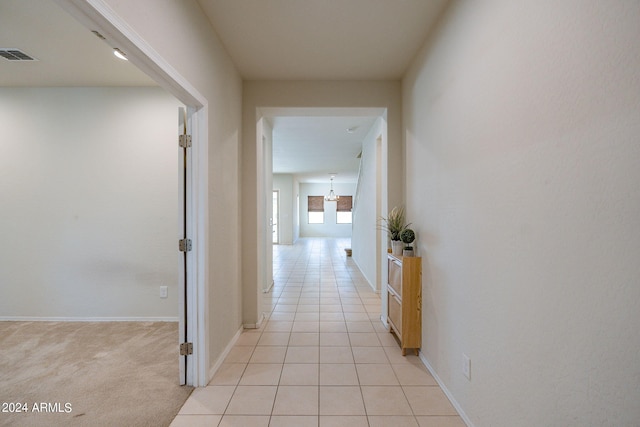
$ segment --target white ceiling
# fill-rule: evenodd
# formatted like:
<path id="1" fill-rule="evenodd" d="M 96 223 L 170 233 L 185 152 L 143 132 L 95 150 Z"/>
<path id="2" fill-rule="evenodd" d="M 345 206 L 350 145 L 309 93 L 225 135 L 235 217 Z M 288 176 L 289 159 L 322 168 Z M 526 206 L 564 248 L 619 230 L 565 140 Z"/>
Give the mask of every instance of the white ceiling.
<path id="1" fill-rule="evenodd" d="M 447 0 L 197 0 L 201 6 L 245 79 L 305 80 L 400 79 L 418 50 Z"/>
<path id="2" fill-rule="evenodd" d="M 278 116 L 271 119 L 274 128 L 273 141 L 273 169 L 274 173 L 294 174 L 300 182 L 329 182 L 331 172 L 336 175 L 334 182 L 356 182 L 360 159 L 358 157 L 362 149 L 362 142 L 377 118 L 373 116 Z"/>
<path id="3" fill-rule="evenodd" d="M 0 48 L 18 48 L 38 60 L 36 61 L 10 61 L 0 58 L 0 87 L 19 86 L 148 86 L 156 83 L 130 63 L 116 58 L 113 54 L 113 47 L 101 40 L 80 24 L 51 0 L 0 0 Z"/>
<path id="4" fill-rule="evenodd" d="M 197 0 L 206 13 L 244 79 L 305 80 L 333 80 L 400 79 L 447 0 Z M 130 63 L 116 58 L 112 53 L 113 46 L 98 38 L 69 15 L 52 0 L 0 0 L 0 48 L 19 48 L 39 61 L 13 62 L 0 58 L 0 87 L 25 86 L 149 86 L 156 83 Z M 334 110 L 313 114 L 301 111 L 275 112 L 270 116 L 274 129 L 274 172 L 296 174 L 301 182 L 326 182 L 330 172 L 337 172 L 336 182 L 353 182 L 357 173 L 362 140 L 377 117 L 381 115 L 380 111 Z M 345 130 L 356 126 L 356 131 L 351 134 Z"/>

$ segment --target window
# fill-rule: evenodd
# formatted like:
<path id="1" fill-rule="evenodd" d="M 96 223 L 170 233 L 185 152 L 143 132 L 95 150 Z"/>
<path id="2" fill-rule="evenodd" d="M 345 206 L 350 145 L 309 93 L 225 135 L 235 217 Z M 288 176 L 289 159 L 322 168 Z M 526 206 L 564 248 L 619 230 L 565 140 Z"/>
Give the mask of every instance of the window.
<path id="1" fill-rule="evenodd" d="M 352 196 L 340 196 L 337 202 L 336 215 L 336 223 L 341 224 L 348 224 L 352 223 Z"/>
<path id="2" fill-rule="evenodd" d="M 324 196 L 308 196 L 308 224 L 324 224 Z"/>

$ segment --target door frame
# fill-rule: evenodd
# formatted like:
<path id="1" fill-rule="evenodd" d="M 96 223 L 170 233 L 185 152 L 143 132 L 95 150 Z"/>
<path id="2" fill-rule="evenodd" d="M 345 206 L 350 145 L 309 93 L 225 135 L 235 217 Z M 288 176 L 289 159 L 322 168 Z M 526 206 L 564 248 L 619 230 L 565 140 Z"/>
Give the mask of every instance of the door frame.
<path id="1" fill-rule="evenodd" d="M 102 0 L 53 0 L 88 29 L 98 31 L 114 46 L 126 52 L 129 61 L 150 77 L 187 107 L 188 119 L 192 133 L 192 161 L 189 165 L 188 177 L 191 196 L 188 207 L 186 220 L 189 225 L 193 246 L 187 258 L 187 269 L 189 273 L 186 285 L 187 311 L 184 315 L 188 326 L 187 335 L 193 343 L 194 353 L 189 356 L 186 375 L 187 385 L 197 386 L 205 386 L 208 382 L 209 357 L 206 327 L 208 320 L 207 290 L 206 285 L 209 273 L 208 266 L 208 214 L 208 104 L 206 98 L 202 95 Z M 176 136 L 176 148 L 178 143 Z"/>

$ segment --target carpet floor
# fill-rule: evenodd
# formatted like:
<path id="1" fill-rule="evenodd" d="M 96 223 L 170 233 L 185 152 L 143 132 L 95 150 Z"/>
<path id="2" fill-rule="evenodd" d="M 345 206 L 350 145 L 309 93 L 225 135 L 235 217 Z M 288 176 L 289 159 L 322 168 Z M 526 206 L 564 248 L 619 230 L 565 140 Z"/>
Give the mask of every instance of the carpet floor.
<path id="1" fill-rule="evenodd" d="M 178 359 L 178 324 L 166 322 L 0 322 L 0 419 L 1 426 L 168 426 L 192 391 L 193 387 L 179 386 Z"/>

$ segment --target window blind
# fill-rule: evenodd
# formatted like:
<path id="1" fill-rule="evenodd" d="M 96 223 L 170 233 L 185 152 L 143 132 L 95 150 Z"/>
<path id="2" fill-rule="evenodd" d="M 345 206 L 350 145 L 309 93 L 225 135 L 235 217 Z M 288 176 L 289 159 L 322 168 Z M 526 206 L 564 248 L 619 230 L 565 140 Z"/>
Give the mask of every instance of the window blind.
<path id="1" fill-rule="evenodd" d="M 308 212 L 324 212 L 324 197 L 322 196 L 308 196 Z"/>
<path id="2" fill-rule="evenodd" d="M 352 210 L 352 196 L 343 196 L 341 195 L 337 201 L 337 212 L 351 212 Z"/>

